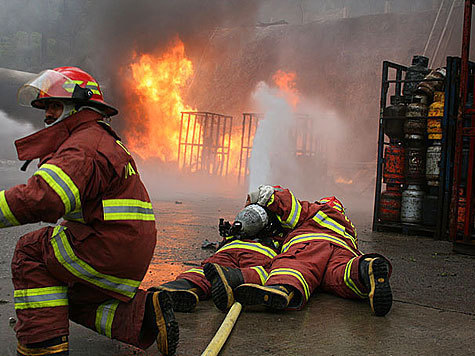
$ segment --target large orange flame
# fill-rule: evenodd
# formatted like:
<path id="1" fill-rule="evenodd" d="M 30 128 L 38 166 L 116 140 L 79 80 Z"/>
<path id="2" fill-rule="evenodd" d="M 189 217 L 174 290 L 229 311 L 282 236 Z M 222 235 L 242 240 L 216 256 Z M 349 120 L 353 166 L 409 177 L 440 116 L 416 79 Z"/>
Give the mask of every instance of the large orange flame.
<path id="1" fill-rule="evenodd" d="M 295 72 L 286 72 L 279 69 L 273 76 L 274 82 L 280 90 L 282 94 L 291 105 L 293 109 L 295 109 L 300 100 L 298 91 L 296 87 L 296 83 L 295 81 L 297 76 Z"/>
<path id="2" fill-rule="evenodd" d="M 129 147 L 143 159 L 156 157 L 165 162 L 176 161 L 180 129 L 181 112 L 192 110 L 192 108 L 184 104 L 182 97 L 183 91 L 193 74 L 193 64 L 185 55 L 185 48 L 183 42 L 177 37 L 162 54 L 155 56 L 149 54 L 135 55 L 134 62 L 130 64 L 133 80 L 131 86 L 135 96 L 131 105 L 134 117 L 129 120 L 126 132 L 126 137 Z"/>

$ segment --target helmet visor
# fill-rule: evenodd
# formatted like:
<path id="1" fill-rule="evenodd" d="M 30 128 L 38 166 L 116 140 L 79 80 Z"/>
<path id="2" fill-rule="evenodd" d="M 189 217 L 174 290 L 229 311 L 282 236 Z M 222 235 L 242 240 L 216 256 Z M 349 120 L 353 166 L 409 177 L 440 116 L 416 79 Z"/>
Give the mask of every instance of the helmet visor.
<path id="1" fill-rule="evenodd" d="M 53 70 L 45 70 L 26 83 L 18 90 L 17 97 L 18 103 L 23 106 L 30 106 L 33 100 L 44 98 L 57 98 L 70 99 L 72 96 L 76 82 L 64 75 Z"/>

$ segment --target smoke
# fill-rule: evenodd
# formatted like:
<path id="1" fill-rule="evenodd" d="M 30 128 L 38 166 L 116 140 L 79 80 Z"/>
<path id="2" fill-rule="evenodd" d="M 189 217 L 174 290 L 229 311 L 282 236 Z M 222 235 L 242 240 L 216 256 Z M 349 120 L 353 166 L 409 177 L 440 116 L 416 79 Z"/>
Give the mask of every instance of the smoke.
<path id="1" fill-rule="evenodd" d="M 0 110 L 0 126 L 3 128 L 0 132 L 0 150 L 1 154 L 0 159 L 7 160 L 16 160 L 16 150 L 14 144 L 14 140 L 20 138 L 29 134 L 35 130 L 31 124 L 23 123 L 18 122 L 9 117 L 6 113 Z"/>
<path id="2" fill-rule="evenodd" d="M 289 185 L 291 180 L 292 172 L 297 172 L 295 162 L 295 143 L 293 146 L 290 133 L 294 127 L 292 109 L 289 103 L 280 95 L 278 90 L 274 88 L 269 88 L 263 81 L 257 85 L 256 91 L 253 96 L 257 103 L 258 107 L 258 111 L 264 113 L 263 117 L 259 122 L 253 142 L 253 147 L 250 160 L 249 191 L 256 190 L 259 185 L 264 184 L 272 184 Z"/>

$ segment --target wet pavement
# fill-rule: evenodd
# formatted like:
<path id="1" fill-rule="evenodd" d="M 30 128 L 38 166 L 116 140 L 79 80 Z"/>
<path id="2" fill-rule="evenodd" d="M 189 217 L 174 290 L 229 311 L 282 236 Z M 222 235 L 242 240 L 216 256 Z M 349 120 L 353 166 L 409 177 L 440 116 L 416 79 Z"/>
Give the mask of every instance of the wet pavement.
<path id="1" fill-rule="evenodd" d="M 453 254 L 451 243 L 444 241 L 435 241 L 427 237 L 372 232 L 370 208 L 365 211 L 355 211 L 349 214 L 358 229 L 360 247 L 363 252 L 378 252 L 387 256 L 393 263 L 392 287 L 394 298 L 393 308 L 386 317 L 376 317 L 371 315 L 369 306 L 364 302 L 348 300 L 316 292 L 304 310 L 295 312 L 272 313 L 258 307 L 244 309 L 220 355 L 466 355 L 475 354 L 475 257 Z M 153 203 L 158 216 L 158 243 L 155 256 L 142 286 L 146 288 L 173 279 L 182 271 L 193 267 L 214 251 L 200 248 L 204 238 L 216 242 L 219 238 L 216 225 L 220 216 L 231 221 L 242 205 L 242 200 L 227 199 L 217 202 L 209 198 L 194 198 L 193 201 L 159 201 Z M 15 355 L 16 340 L 8 319 L 14 315 L 14 308 L 10 269 L 10 263 L 16 241 L 22 234 L 37 228 L 39 224 L 0 230 L 0 355 Z M 199 302 L 195 313 L 176 313 L 180 328 L 180 343 L 176 355 L 200 355 L 209 343 L 225 317 L 210 301 Z M 97 334 L 71 322 L 70 355 L 94 355 L 158 355 L 155 346 L 143 351 Z"/>

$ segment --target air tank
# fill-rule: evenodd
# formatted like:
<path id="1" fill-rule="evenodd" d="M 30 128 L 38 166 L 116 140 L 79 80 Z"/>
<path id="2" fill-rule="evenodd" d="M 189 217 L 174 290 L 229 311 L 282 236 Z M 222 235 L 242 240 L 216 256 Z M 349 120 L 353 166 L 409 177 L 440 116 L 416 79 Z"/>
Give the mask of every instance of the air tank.
<path id="1" fill-rule="evenodd" d="M 406 110 L 406 106 L 403 101 L 403 97 L 399 96 L 391 96 L 390 101 L 391 105 L 385 108 L 383 112 L 383 121 L 384 131 L 386 135 L 390 138 L 391 143 L 401 142 L 404 136 L 403 126 L 404 126 Z"/>
<path id="2" fill-rule="evenodd" d="M 422 223 L 423 202 L 424 196 L 425 195 L 420 186 L 411 184 L 402 192 L 401 205 L 401 222 L 410 223 Z"/>
<path id="3" fill-rule="evenodd" d="M 406 135 L 415 135 L 413 134 L 422 135 L 426 135 L 426 119 L 428 112 L 428 108 L 426 104 L 422 102 L 422 98 L 419 98 L 419 101 L 412 103 L 407 106 L 406 115 L 406 119 L 404 123 L 403 130 Z"/>

